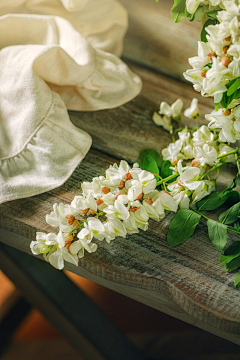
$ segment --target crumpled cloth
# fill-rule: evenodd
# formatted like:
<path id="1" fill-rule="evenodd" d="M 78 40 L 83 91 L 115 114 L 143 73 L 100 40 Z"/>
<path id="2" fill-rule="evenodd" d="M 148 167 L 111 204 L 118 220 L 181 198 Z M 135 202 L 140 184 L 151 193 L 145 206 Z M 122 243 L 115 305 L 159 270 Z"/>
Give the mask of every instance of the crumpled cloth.
<path id="1" fill-rule="evenodd" d="M 127 14 L 123 7 L 114 0 L 12 0 L 0 1 L 0 203 L 19 198 L 29 197 L 50 190 L 63 184 L 85 156 L 91 145 L 91 137 L 85 132 L 75 127 L 69 119 L 67 109 L 89 111 L 114 108 L 134 98 L 141 91 L 141 80 L 117 57 L 122 54 L 123 40 L 127 27 Z"/>

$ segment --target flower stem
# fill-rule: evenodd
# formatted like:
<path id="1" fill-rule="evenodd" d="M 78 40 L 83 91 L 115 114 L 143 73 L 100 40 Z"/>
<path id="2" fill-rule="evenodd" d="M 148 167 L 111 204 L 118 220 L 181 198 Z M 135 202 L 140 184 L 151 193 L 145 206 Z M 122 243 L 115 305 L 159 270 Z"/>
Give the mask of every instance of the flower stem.
<path id="1" fill-rule="evenodd" d="M 233 227 L 229 226 L 227 226 L 228 230 L 229 230 L 236 233 L 240 234 L 240 232 Z"/>
<path id="2" fill-rule="evenodd" d="M 83 223 L 81 224 L 79 224 L 79 226 L 72 230 L 70 233 L 71 234 L 84 225 Z"/>
<path id="3" fill-rule="evenodd" d="M 239 160 L 238 154 L 236 152 L 235 154 L 235 158 L 237 165 L 238 170 L 238 174 L 240 174 L 240 165 L 238 160 Z"/>
<path id="4" fill-rule="evenodd" d="M 95 217 L 97 218 L 105 213 L 103 212 L 99 212 L 101 213 L 96 213 Z"/>
<path id="5" fill-rule="evenodd" d="M 207 220 L 209 220 L 209 218 L 198 211 L 190 206 L 189 209 L 190 209 L 201 216 Z M 230 231 L 234 232 L 238 234 L 240 234 L 240 232 L 233 227 L 229 226 L 227 226 L 227 229 Z"/>
<path id="6" fill-rule="evenodd" d="M 238 148 L 236 148 L 236 149 L 225 154 L 220 155 L 219 154 L 218 159 L 220 159 L 232 154 L 236 154 L 238 152 Z"/>
<path id="7" fill-rule="evenodd" d="M 213 166 L 213 167 L 199 178 L 199 180 L 201 180 L 210 173 L 216 169 L 217 169 L 223 165 L 224 165 L 224 163 L 220 163 Z"/>
<path id="8" fill-rule="evenodd" d="M 175 174 L 174 174 L 168 177 L 161 180 L 162 181 L 157 182 L 157 186 L 167 182 L 170 180 L 171 180 L 177 177 L 178 176 L 180 175 L 177 173 Z"/>
<path id="9" fill-rule="evenodd" d="M 190 209 L 196 213 L 200 215 L 207 220 L 208 220 L 210 219 L 195 209 L 190 206 L 189 209 Z"/>

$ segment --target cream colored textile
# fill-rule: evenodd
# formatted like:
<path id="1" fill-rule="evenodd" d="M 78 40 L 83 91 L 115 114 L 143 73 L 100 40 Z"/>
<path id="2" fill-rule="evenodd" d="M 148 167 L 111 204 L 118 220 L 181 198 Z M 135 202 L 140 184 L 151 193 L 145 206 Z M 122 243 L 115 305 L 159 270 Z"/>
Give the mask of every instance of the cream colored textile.
<path id="1" fill-rule="evenodd" d="M 141 81 L 115 54 L 120 55 L 123 37 L 126 30 L 127 22 L 125 10 L 116 2 L 112 0 L 31 0 L 27 1 L 19 0 L 0 1 L 0 199 L 0 203 L 10 200 L 35 195 L 59 186 L 64 183 L 87 153 L 91 145 L 91 139 L 89 135 L 76 127 L 70 122 L 67 109 L 91 111 L 116 107 L 130 100 L 138 94 L 141 89 Z"/>

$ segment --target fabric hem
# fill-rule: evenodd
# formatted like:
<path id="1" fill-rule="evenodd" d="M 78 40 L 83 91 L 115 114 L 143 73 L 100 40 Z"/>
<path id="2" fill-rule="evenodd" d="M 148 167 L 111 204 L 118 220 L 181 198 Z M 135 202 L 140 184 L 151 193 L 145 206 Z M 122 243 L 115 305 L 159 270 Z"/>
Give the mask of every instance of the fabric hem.
<path id="1" fill-rule="evenodd" d="M 19 195 L 14 195 L 7 196 L 2 199 L 0 199 L 0 204 L 10 201 L 21 199 L 37 195 L 44 193 L 59 187 L 63 185 L 73 173 L 77 167 L 86 155 L 90 149 L 91 147 L 92 142 L 90 141 L 88 145 L 83 149 L 83 153 L 80 154 L 74 163 L 73 168 L 64 176 L 64 180 L 62 180 L 59 184 L 50 186 L 41 191 L 32 191 L 28 193 L 23 194 L 23 196 Z"/>
<path id="2" fill-rule="evenodd" d="M 19 151 L 13 155 L 7 157 L 1 158 L 0 157 L 0 161 L 7 160 L 8 160 L 17 156 L 22 152 L 23 152 L 26 147 L 28 144 L 32 139 L 35 134 L 36 134 L 48 117 L 49 114 L 52 109 L 52 108 L 55 103 L 55 95 L 52 91 L 52 99 L 49 107 L 44 117 L 41 121 L 40 123 L 31 135 L 27 140 Z"/>

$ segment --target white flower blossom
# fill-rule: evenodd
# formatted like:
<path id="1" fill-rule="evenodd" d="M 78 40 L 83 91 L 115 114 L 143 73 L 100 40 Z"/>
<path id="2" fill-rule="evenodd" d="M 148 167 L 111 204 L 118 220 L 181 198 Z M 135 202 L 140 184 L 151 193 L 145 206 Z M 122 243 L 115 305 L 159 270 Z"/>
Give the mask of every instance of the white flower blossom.
<path id="1" fill-rule="evenodd" d="M 46 215 L 46 222 L 53 227 L 60 227 L 61 230 L 66 233 L 70 232 L 74 229 L 74 225 L 69 225 L 66 216 L 72 214 L 73 210 L 70 205 L 66 205 L 59 203 L 61 204 L 54 204 L 53 207 L 53 212 L 50 212 L 52 213 Z"/>
<path id="2" fill-rule="evenodd" d="M 34 254 L 38 253 L 44 253 L 47 261 L 49 261 L 52 266 L 60 270 L 64 268 L 64 260 L 77 266 L 78 264 L 78 260 L 77 256 L 70 254 L 68 250 L 65 246 L 65 237 L 61 229 L 57 235 L 53 233 L 48 234 L 40 233 L 37 234 L 37 241 L 31 243 L 30 247 Z M 45 242 L 45 246 L 51 247 L 47 255 L 46 250 L 42 248 L 41 242 Z M 38 252 L 37 249 L 35 249 L 38 248 Z"/>
<path id="3" fill-rule="evenodd" d="M 154 112 L 152 119 L 157 126 L 161 126 L 166 130 L 171 133 L 172 133 L 173 127 L 171 121 L 172 119 L 179 120 L 181 117 L 181 112 L 183 107 L 183 103 L 182 99 L 177 99 L 171 106 L 167 103 L 163 101 L 160 105 L 159 112 Z"/>
<path id="4" fill-rule="evenodd" d="M 78 241 L 74 241 L 70 246 L 70 253 L 74 255 L 78 255 L 79 258 L 82 258 L 84 255 L 84 250 L 88 251 L 90 253 L 94 252 L 97 250 L 97 246 L 95 243 L 91 243 L 92 237 L 92 235 L 89 230 L 90 229 L 84 228 L 78 233 L 78 237 L 79 239 Z"/>
<path id="5" fill-rule="evenodd" d="M 184 112 L 184 116 L 189 117 L 187 118 L 193 119 L 197 118 L 200 114 L 200 112 L 198 106 L 198 100 L 197 98 L 193 98 L 193 99 L 189 108 L 187 108 Z"/>
<path id="6" fill-rule="evenodd" d="M 202 180 L 200 184 L 196 190 L 192 193 L 192 197 L 193 203 L 195 203 L 199 201 L 203 198 L 208 195 L 215 189 L 215 185 L 214 181 L 206 180 Z"/>

